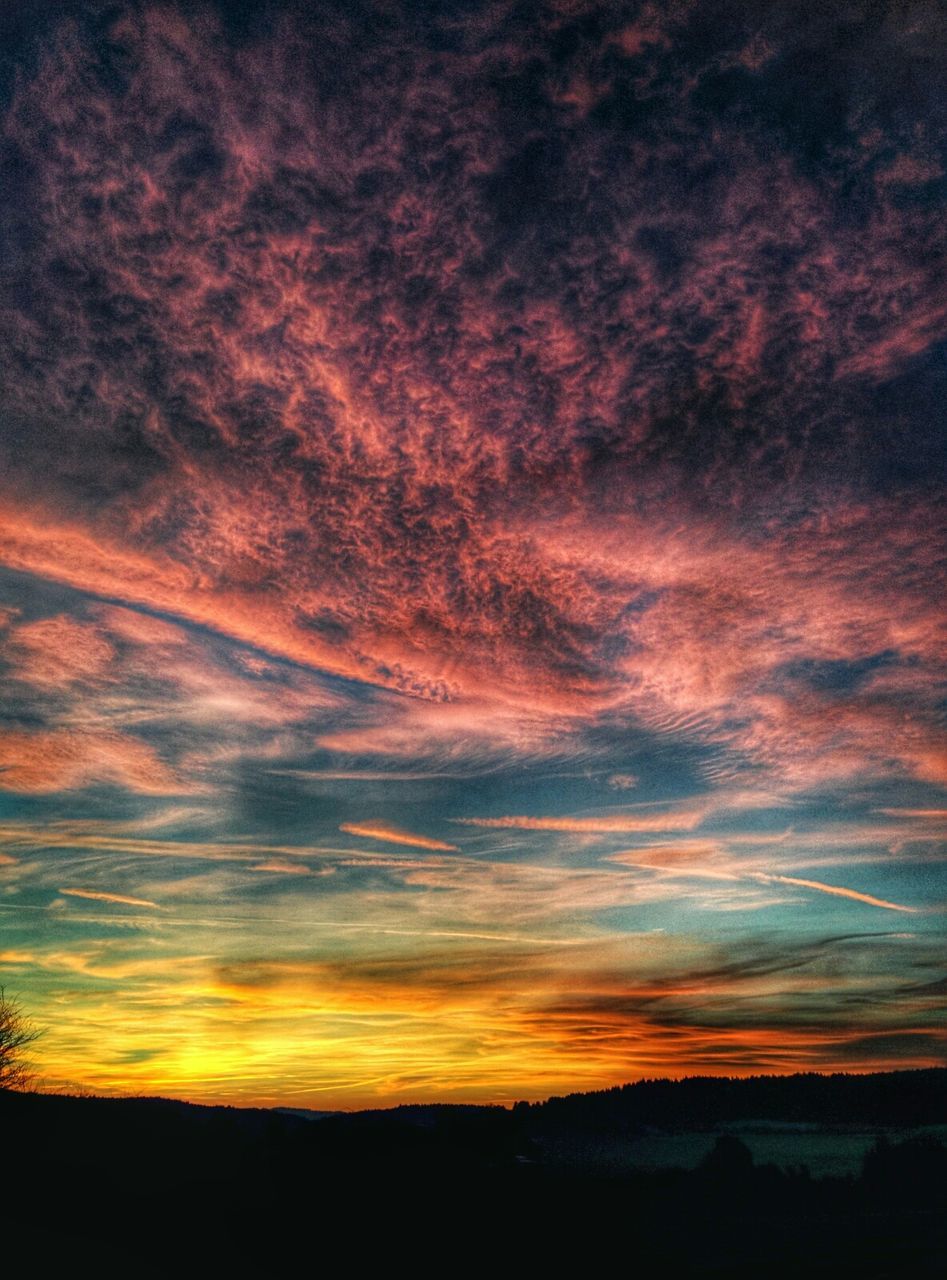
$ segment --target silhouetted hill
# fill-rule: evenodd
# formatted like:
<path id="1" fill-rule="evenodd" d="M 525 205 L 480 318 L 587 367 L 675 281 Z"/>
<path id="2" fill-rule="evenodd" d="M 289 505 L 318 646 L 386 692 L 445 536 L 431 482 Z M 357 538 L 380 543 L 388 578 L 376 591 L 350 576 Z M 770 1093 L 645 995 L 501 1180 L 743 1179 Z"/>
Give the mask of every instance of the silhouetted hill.
<path id="1" fill-rule="evenodd" d="M 744 1078 L 696 1077 L 675 1081 L 662 1079 L 637 1082 L 597 1092 L 573 1094 L 534 1104 L 518 1103 L 515 1108 L 528 1116 L 531 1128 L 568 1125 L 615 1131 L 646 1127 L 703 1128 L 741 1120 L 759 1120 L 817 1124 L 910 1127 L 947 1123 L 947 1068 L 934 1068 L 863 1075 L 806 1073 L 787 1076 L 760 1076 Z"/>
<path id="2" fill-rule="evenodd" d="M 661 1268 L 677 1275 L 923 1276 L 940 1274 L 947 1244 L 947 1149 L 930 1128 L 947 1117 L 947 1070 L 852 1076 L 656 1081 L 514 1108 L 422 1105 L 356 1113 L 323 1113 L 203 1106 L 161 1099 L 125 1100 L 0 1093 L 0 1135 L 8 1172 L 0 1199 L 0 1221 L 8 1237 L 27 1243 L 29 1260 L 68 1264 L 79 1255 L 147 1277 L 200 1266 L 252 1266 L 263 1274 L 296 1274 L 286 1255 L 297 1249 L 315 1270 L 328 1244 L 352 1266 L 473 1266 L 606 1265 L 616 1247 L 627 1252 L 635 1271 Z M 728 1124 L 749 1119 L 761 1123 L 860 1125 L 867 1133 L 860 1171 L 844 1177 L 816 1177 L 796 1159 L 783 1167 L 759 1158 Z M 638 1128 L 699 1129 L 704 1154 L 689 1167 L 643 1170 L 625 1159 L 608 1164 L 585 1157 L 611 1142 L 633 1152 Z M 23 1223 L 45 1224 L 26 1233 Z"/>

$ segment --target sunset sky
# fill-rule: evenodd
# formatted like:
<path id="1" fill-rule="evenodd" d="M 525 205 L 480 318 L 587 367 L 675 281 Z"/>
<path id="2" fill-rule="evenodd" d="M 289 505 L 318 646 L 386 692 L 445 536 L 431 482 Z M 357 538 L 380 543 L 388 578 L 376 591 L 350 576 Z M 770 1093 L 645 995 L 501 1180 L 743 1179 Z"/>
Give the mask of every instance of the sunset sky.
<path id="1" fill-rule="evenodd" d="M 947 402 L 947 30 L 930 3 L 709 0 L 592 4 L 583 0 L 166 4 L 48 1 L 0 12 L 0 982 L 45 1031 L 34 1056 L 44 1087 L 342 1109 L 413 1101 L 513 1101 L 651 1076 L 927 1066 L 947 1061 L 947 739 L 945 735 L 945 406 Z"/>

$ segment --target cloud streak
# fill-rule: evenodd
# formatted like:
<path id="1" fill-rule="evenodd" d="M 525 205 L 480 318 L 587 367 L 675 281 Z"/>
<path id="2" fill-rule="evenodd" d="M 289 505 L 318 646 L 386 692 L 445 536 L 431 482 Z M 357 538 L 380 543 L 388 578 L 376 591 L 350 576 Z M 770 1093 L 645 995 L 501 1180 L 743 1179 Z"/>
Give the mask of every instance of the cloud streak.
<path id="1" fill-rule="evenodd" d="M 758 872 L 757 878 L 767 882 L 774 882 L 793 885 L 846 898 L 884 909 L 912 913 L 916 912 L 918 908 L 898 904 L 847 888 L 801 878 L 782 875 L 766 875 Z"/>
<path id="2" fill-rule="evenodd" d="M 345 833 L 381 841 L 436 851 L 459 852 L 458 847 L 454 845 L 397 828 L 384 823 L 372 822 L 363 822 L 359 823 L 342 823 L 339 829 Z"/>
<path id="3" fill-rule="evenodd" d="M 113 893 L 75 888 L 60 888 L 59 893 L 66 896 L 105 902 L 114 904 L 152 908 L 160 911 L 160 905 L 147 899 L 137 898 Z"/>
<path id="4" fill-rule="evenodd" d="M 688 831 L 697 827 L 705 816 L 699 811 L 674 813 L 605 815 L 596 817 L 575 817 L 505 816 L 485 818 L 457 818 L 453 821 L 469 825 L 493 829 L 513 829 L 531 831 L 565 832 L 579 834 L 617 834 L 654 831 Z"/>

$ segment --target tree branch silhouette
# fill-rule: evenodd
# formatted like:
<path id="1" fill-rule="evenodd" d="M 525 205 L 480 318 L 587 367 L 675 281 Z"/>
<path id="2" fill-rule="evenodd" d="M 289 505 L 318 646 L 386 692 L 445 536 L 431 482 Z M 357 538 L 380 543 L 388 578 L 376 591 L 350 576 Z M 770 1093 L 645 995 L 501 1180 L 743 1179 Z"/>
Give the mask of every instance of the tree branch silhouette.
<path id="1" fill-rule="evenodd" d="M 0 985 L 0 1090 L 25 1089 L 33 1079 L 34 1073 L 31 1065 L 25 1055 L 27 1047 L 39 1038 L 40 1032 L 25 1015 L 16 999 L 7 997 L 4 988 Z"/>

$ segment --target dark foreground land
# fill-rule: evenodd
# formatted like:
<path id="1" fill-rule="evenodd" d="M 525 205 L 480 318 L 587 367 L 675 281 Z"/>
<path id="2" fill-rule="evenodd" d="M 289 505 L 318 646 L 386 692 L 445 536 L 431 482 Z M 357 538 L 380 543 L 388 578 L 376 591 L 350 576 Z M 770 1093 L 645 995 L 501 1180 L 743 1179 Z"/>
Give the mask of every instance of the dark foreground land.
<path id="1" fill-rule="evenodd" d="M 939 1277 L 947 1271 L 947 1069 L 877 1075 L 651 1082 L 515 1108 L 422 1107 L 322 1116 L 293 1112 L 205 1107 L 156 1099 L 115 1100 L 0 1093 L 0 1149 L 4 1155 L 0 1218 L 3 1262 L 30 1262 L 32 1271 L 78 1265 L 135 1276 L 244 1271 L 270 1276 L 311 1274 L 376 1268 L 442 1272 L 477 1267 L 504 1274 L 513 1268 L 575 1267 L 587 1274 L 619 1263 L 630 1275 Z M 833 1143 L 850 1154 L 857 1139 L 863 1151 L 851 1173 L 821 1174 L 803 1158 L 814 1150 L 824 1165 Z M 657 1150 L 682 1152 L 681 1168 L 654 1163 Z M 778 1134 L 782 1164 L 758 1158 Z"/>

